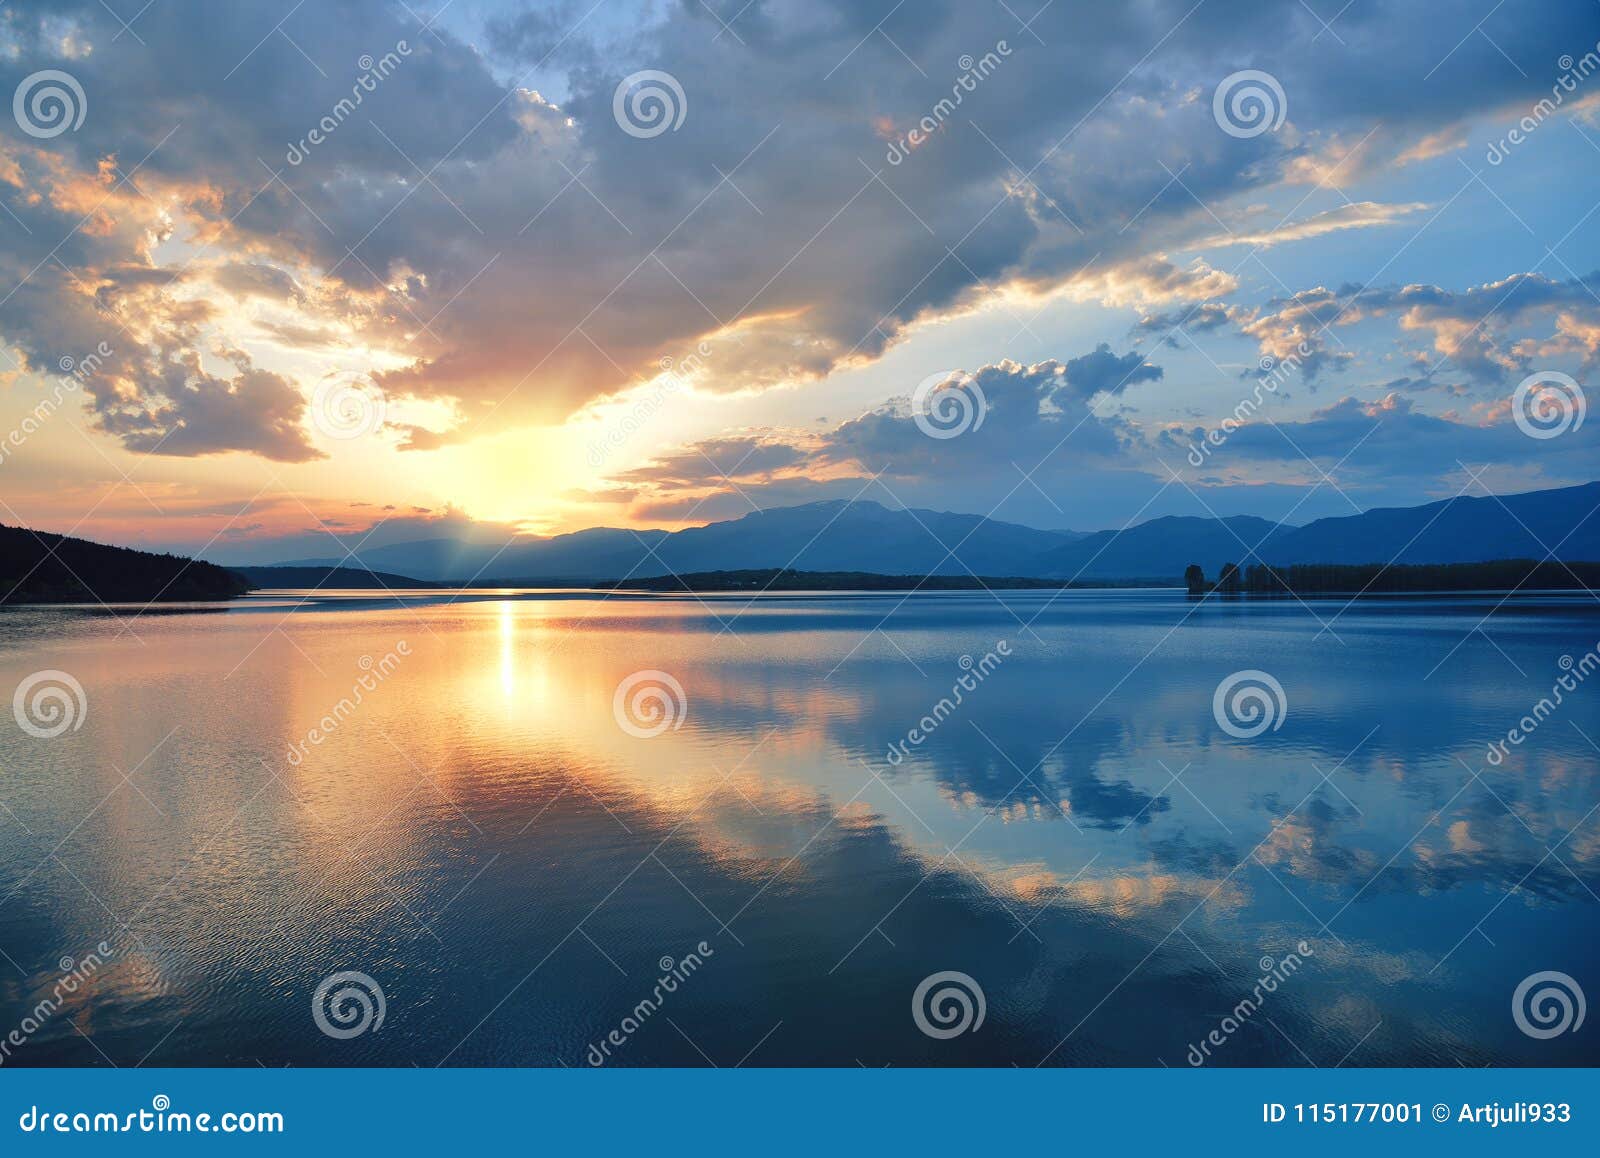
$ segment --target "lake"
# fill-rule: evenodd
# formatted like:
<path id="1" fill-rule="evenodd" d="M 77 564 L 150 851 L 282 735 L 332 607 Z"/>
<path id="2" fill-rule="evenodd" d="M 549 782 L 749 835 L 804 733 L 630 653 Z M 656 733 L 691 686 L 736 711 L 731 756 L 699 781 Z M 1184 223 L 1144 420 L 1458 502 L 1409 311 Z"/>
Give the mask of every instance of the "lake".
<path id="1" fill-rule="evenodd" d="M 16 608 L 0 613 L 0 694 L 22 698 L 0 714 L 0 1026 L 5 1065 L 1268 1065 L 1570 1065 L 1600 1061 L 1596 1025 L 1583 1026 L 1560 978 L 1600 991 L 1600 676 L 1583 681 L 1600 638 L 1600 601 L 1586 594 L 1197 603 L 1163 590 L 605 598 L 582 592 L 260 594 L 224 607 L 161 607 L 132 619 L 100 609 Z M 1532 714 L 1563 675 L 1576 688 Z"/>

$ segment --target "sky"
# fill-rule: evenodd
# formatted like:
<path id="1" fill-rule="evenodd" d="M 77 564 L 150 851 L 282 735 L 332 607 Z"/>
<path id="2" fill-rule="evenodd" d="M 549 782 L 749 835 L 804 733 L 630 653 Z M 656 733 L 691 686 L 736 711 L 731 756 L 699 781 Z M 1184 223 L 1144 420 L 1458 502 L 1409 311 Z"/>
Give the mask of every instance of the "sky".
<path id="1" fill-rule="evenodd" d="M 0 224 L 0 522 L 237 562 L 263 562 L 444 535 L 554 534 L 594 526 L 677 528 L 817 499 L 856 498 L 1089 532 L 1167 514 L 1253 514 L 1297 523 L 1366 509 L 1593 481 L 1600 419 L 1582 421 L 1600 358 L 1600 3 L 1394 2 L 1159 0 L 1109 6 L 1047 0 L 695 0 L 680 3 L 319 0 L 0 0 Z"/>

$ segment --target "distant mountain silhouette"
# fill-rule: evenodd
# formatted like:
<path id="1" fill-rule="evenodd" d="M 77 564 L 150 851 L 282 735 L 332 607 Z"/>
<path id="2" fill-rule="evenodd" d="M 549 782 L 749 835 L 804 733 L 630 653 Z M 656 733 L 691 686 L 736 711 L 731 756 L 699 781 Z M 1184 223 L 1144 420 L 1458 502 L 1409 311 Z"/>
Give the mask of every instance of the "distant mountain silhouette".
<path id="1" fill-rule="evenodd" d="M 302 559 L 290 565 L 323 567 L 344 563 L 438 581 L 580 582 L 720 571 L 787 569 L 889 575 L 978 575 L 1067 579 L 1155 579 L 1176 582 L 1190 562 L 1214 577 L 1224 564 L 1464 563 L 1503 559 L 1543 559 L 1551 549 L 1562 562 L 1600 561 L 1600 482 L 1580 486 L 1495 497 L 1457 498 L 1410 508 L 1383 508 L 1295 527 L 1250 516 L 1157 518 L 1123 530 L 1083 533 L 1041 530 L 975 515 L 890 509 L 871 501 L 829 501 L 777 508 L 678 532 L 598 528 L 549 538 L 498 544 L 442 539 L 396 544 L 361 551 L 352 560 Z"/>
<path id="2" fill-rule="evenodd" d="M 113 546 L 22 528 L 0 526 L 0 604 L 104 602 L 164 602 L 229 599 L 248 591 L 248 582 L 225 568 L 207 562 Z"/>
<path id="3" fill-rule="evenodd" d="M 1198 562 L 1210 576 L 1215 574 L 1224 562 L 1240 560 L 1249 548 L 1276 531 L 1279 524 L 1251 516 L 1239 516 L 1223 519 L 1171 516 L 1154 519 L 1124 530 L 1093 533 L 1040 557 L 1028 573 L 1063 578 L 1149 578 L 1177 579 L 1188 563 Z"/>
<path id="4" fill-rule="evenodd" d="M 866 572 L 818 572 L 787 569 L 751 570 L 683 573 L 629 580 L 614 585 L 620 591 L 699 592 L 741 592 L 745 593 L 835 591 L 955 591 L 1029 589 L 1061 590 L 1069 585 L 1060 580 L 1042 578 L 988 577 L 961 575 L 890 575 Z"/>
<path id="5" fill-rule="evenodd" d="M 255 589 L 387 589 L 394 590 L 428 588 L 434 584 L 405 576 L 350 567 L 240 566 L 229 569 L 242 577 Z"/>
<path id="6" fill-rule="evenodd" d="M 928 574 L 1032 575 L 1042 554 L 1073 541 L 1073 532 L 1046 531 L 971 515 L 918 510 L 891 510 L 875 502 L 834 500 L 755 512 L 740 518 L 675 532 L 599 528 L 496 548 L 435 539 L 362 550 L 353 560 L 366 567 L 448 580 L 615 580 L 628 576 L 780 568 L 812 571 Z M 294 560 L 294 566 L 330 565 L 339 560 Z"/>
<path id="7" fill-rule="evenodd" d="M 1369 563 L 1392 562 L 1408 564 L 1477 562 L 1500 559 L 1543 559 L 1549 554 L 1562 561 L 1600 561 L 1600 481 L 1580 486 L 1491 497 L 1460 497 L 1412 508 L 1379 508 L 1357 515 L 1321 519 L 1297 529 L 1283 529 L 1260 552 L 1267 562 Z"/>
<path id="8" fill-rule="evenodd" d="M 1178 577 L 1187 563 L 1197 563 L 1213 578 L 1225 563 L 1262 564 L 1464 563 L 1506 559 L 1542 560 L 1553 549 L 1555 558 L 1567 562 L 1600 560 L 1600 483 L 1495 497 L 1460 497 L 1416 507 L 1374 509 L 1360 514 L 1320 519 L 1299 528 L 1248 517 L 1222 519 L 1162 518 L 1123 531 L 1092 534 L 1041 560 L 1042 574 L 1071 578 Z"/>

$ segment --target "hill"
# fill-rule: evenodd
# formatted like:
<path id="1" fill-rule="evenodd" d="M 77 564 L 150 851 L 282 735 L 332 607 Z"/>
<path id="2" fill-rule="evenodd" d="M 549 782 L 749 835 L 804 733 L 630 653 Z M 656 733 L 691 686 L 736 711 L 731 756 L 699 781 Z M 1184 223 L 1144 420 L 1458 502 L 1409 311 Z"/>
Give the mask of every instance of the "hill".
<path id="1" fill-rule="evenodd" d="M 1336 564 L 1387 562 L 1406 564 L 1462 563 L 1509 559 L 1544 559 L 1549 552 L 1562 561 L 1600 561 L 1600 481 L 1580 486 L 1490 497 L 1459 497 L 1411 508 L 1377 508 L 1358 515 L 1320 519 L 1303 527 L 1278 530 L 1260 552 L 1268 563 L 1312 562 Z"/>
<path id="2" fill-rule="evenodd" d="M 14 527 L 0 526 L 0 604 L 104 602 L 175 602 L 231 599 L 246 592 L 250 585 L 245 579 L 217 565 L 170 554 L 158 554 Z"/>
<path id="3" fill-rule="evenodd" d="M 1101 579 L 1141 577 L 1177 578 L 1189 562 L 1199 562 L 1208 574 L 1217 572 L 1224 562 L 1240 560 L 1247 549 L 1277 531 L 1278 524 L 1248 515 L 1222 519 L 1170 516 L 1151 520 L 1124 530 L 1098 532 L 1054 550 L 1036 560 L 1032 573 L 1066 578 Z"/>
<path id="4" fill-rule="evenodd" d="M 237 566 L 229 569 L 246 580 L 253 589 L 386 589 L 393 590 L 430 588 L 436 584 L 400 575 L 370 571 L 364 568 L 305 566 Z"/>
<path id="5" fill-rule="evenodd" d="M 1251 564 L 1454 564 L 1516 559 L 1543 560 L 1550 551 L 1563 562 L 1600 560 L 1600 482 L 1578 486 L 1502 496 L 1459 497 L 1410 508 L 1377 508 L 1360 514 L 1320 519 L 1298 528 L 1249 517 L 1218 519 L 1169 517 L 1155 519 L 1128 529 L 1088 535 L 1039 559 L 1037 569 L 1023 573 L 1069 577 L 1179 576 L 1188 563 L 1198 563 L 1208 576 L 1216 576 L 1224 563 Z"/>

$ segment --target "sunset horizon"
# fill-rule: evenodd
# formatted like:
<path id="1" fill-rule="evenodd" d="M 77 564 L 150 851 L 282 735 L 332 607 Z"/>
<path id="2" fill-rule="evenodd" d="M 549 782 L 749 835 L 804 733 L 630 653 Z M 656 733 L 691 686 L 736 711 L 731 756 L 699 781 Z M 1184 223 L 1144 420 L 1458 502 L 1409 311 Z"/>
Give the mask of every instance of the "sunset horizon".
<path id="1" fill-rule="evenodd" d="M 0 0 L 0 483 L 0 1129 L 23 1136 L 269 1134 L 299 1146 L 408 1152 L 487 1142 L 633 1152 L 965 1150 L 1077 1140 L 1150 1154 L 1208 1142 L 1320 1153 L 1571 1149 L 1595 1134 L 1600 953 L 1600 347 L 1600 0 L 325 0 Z M 1001 1125 L 991 1109 L 1039 1097 L 1061 1112 Z"/>
<path id="2" fill-rule="evenodd" d="M 34 118 L 0 144 L 10 285 L 0 306 L 11 422 L 4 469 L 6 521 L 89 538 L 215 556 L 210 547 L 327 532 L 354 540 L 389 523 L 551 535 L 595 526 L 678 528 L 824 497 L 868 499 L 1083 531 L 1116 527 L 1149 514 L 1312 516 L 1589 481 L 1590 435 L 1538 442 L 1512 422 L 1517 385 L 1594 369 L 1600 266 L 1584 186 L 1595 170 L 1566 163 L 1600 149 L 1595 92 L 1600 47 L 1554 21 L 1512 22 L 1435 49 L 1427 36 L 1388 37 L 1390 57 L 1351 57 L 1336 24 L 1324 28 L 1304 6 L 1261 6 L 1250 39 L 1214 59 L 1203 18 L 1120 15 L 1073 49 L 1107 79 L 1077 106 L 1050 93 L 1058 81 L 1041 27 L 1078 37 L 1070 13 L 906 15 L 807 31 L 797 56 L 780 10 L 753 9 L 743 36 L 705 10 L 641 10 L 645 24 L 599 9 L 564 37 L 495 4 L 450 5 L 419 26 L 402 8 L 373 5 L 372 24 L 317 18 L 318 58 L 307 58 L 292 31 L 305 12 L 255 31 L 241 12 L 238 54 L 209 50 L 197 68 L 159 69 L 157 54 L 182 50 L 178 8 L 154 5 L 140 20 L 149 49 L 97 5 L 34 26 L 15 4 L 1 29 L 14 60 L 52 55 L 72 87 L 45 77 L 16 87 L 18 109 Z M 988 417 L 959 439 L 930 440 L 912 425 L 935 377 L 978 384 Z M 1332 63 L 1396 74 L 1414 67 L 1427 99 L 1334 75 Z M 729 101 L 711 83 L 735 87 L 761 59 L 760 99 Z M 1225 421 L 1242 428 L 1217 452 L 1194 453 Z M 279 74 L 297 78 L 266 106 L 251 98 Z M 888 25 L 904 17 L 921 50 L 908 54 Z M 1350 37 L 1365 43 L 1373 16 L 1349 12 Z"/>

